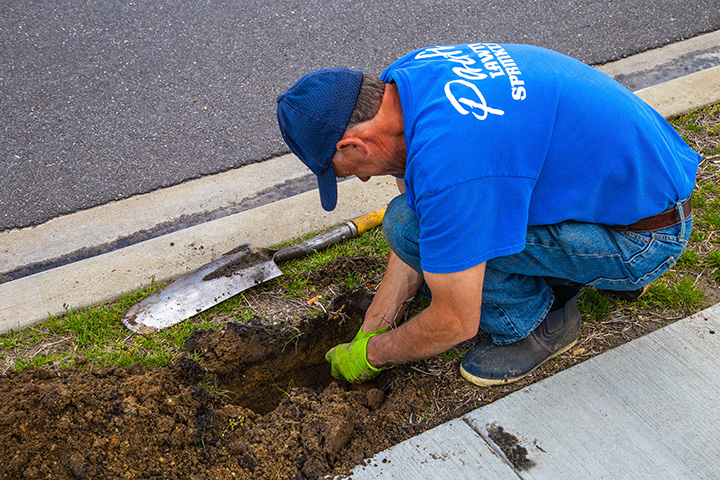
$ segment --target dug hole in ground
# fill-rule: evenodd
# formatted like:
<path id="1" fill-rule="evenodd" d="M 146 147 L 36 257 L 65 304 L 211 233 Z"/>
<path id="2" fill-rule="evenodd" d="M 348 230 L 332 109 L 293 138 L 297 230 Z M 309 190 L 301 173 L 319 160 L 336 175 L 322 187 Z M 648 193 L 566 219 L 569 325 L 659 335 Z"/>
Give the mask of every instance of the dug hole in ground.
<path id="1" fill-rule="evenodd" d="M 654 285 L 649 294 L 636 302 L 619 301 L 591 289 L 582 290 L 580 303 L 584 321 L 580 341 L 572 350 L 556 358 L 519 383 L 503 387 L 477 388 L 463 381 L 457 369 L 463 353 L 474 344 L 471 340 L 434 359 L 389 369 L 372 382 L 356 386 L 333 380 L 324 355 L 329 348 L 354 337 L 381 277 L 384 259 L 370 256 L 341 257 L 315 269 L 306 279 L 328 300 L 322 311 L 306 315 L 307 308 L 295 308 L 273 285 L 260 292 L 247 292 L 247 301 L 257 307 L 258 317 L 242 324 L 218 309 L 214 319 L 223 329 L 197 331 L 186 340 L 183 351 L 169 366 L 147 369 L 143 366 L 96 368 L 79 356 L 74 366 L 10 369 L 0 379 L 0 478 L 59 479 L 125 478 L 192 479 L 311 479 L 345 473 L 375 453 L 555 373 L 717 302 L 720 261 L 713 263 L 720 220 L 720 183 L 714 162 L 718 152 L 720 108 L 714 106 L 676 127 L 706 159 L 699 174 L 694 236 L 688 257 Z M 350 274 L 360 279 L 361 288 L 343 291 L 340 286 Z M 281 319 L 266 312 L 283 310 Z M 411 309 L 423 309 L 423 302 L 415 302 Z"/>

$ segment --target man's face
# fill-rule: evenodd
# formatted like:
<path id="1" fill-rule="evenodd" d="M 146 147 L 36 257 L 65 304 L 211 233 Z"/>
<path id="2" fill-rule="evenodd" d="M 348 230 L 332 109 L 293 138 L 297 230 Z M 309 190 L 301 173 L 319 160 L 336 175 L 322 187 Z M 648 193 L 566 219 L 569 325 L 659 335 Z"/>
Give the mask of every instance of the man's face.
<path id="1" fill-rule="evenodd" d="M 361 181 L 366 182 L 374 175 L 379 174 L 369 168 L 371 162 L 360 159 L 358 155 L 348 155 L 346 151 L 337 151 L 332 161 L 335 171 L 336 177 L 343 178 L 353 175 L 357 176 Z"/>

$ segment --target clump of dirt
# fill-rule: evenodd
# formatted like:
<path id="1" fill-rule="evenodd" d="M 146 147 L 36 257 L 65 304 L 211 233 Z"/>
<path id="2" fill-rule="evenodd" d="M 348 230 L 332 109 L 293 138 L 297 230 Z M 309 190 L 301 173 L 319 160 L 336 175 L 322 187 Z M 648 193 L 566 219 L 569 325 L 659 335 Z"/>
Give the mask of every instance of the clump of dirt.
<path id="1" fill-rule="evenodd" d="M 183 357 L 171 367 L 145 373 L 141 366 L 84 371 L 68 368 L 52 372 L 42 369 L 28 369 L 19 374 L 10 375 L 0 383 L 0 398 L 4 398 L 0 410 L 0 445 L 4 458 L 0 471 L 1 478 L 65 478 L 82 479 L 103 476 L 111 478 L 130 478 L 161 476 L 178 462 L 173 452 L 193 451 L 182 463 L 201 465 L 209 460 L 207 453 L 195 447 L 211 434 L 206 428 L 212 424 L 219 401 L 198 384 L 204 373 L 201 367 L 191 360 Z"/>
<path id="2" fill-rule="evenodd" d="M 228 392 L 232 402 L 250 409 L 259 414 L 269 413 L 276 407 L 292 387 L 325 388 L 333 381 L 324 355 L 331 348 L 352 338 L 362 323 L 360 313 L 368 309 L 371 299 L 364 291 L 358 290 L 351 294 L 346 294 L 335 301 L 330 314 L 312 318 L 304 318 L 294 326 L 268 325 L 257 319 L 244 323 L 229 323 L 224 331 L 219 335 L 212 331 L 202 330 L 196 332 L 185 343 L 186 350 L 197 352 L 202 356 L 204 366 Z M 341 313 L 347 308 L 349 315 Z"/>
<path id="3" fill-rule="evenodd" d="M 225 258 L 233 256 L 237 257 L 221 266 L 215 270 L 203 277 L 203 281 L 208 281 L 223 277 L 231 277 L 243 269 L 249 267 L 255 266 L 268 261 L 272 260 L 273 255 L 273 251 L 267 249 L 251 247 L 250 245 L 245 244 L 230 251 L 223 256 Z"/>
<path id="4" fill-rule="evenodd" d="M 0 478 L 49 478 L 56 479 L 123 478 L 212 479 L 219 478 L 308 479 L 348 471 L 362 460 L 427 428 L 428 424 L 409 425 L 412 412 L 423 411 L 436 381 L 429 376 L 410 377 L 404 368 L 393 369 L 367 385 L 352 386 L 330 378 L 323 354 L 336 343 L 351 339 L 358 327 L 371 298 L 363 289 L 342 295 L 333 305 L 334 313 L 304 320 L 291 330 L 255 325 L 230 324 L 221 332 L 200 332 L 187 340 L 188 353 L 168 367 L 146 371 L 140 366 L 83 371 L 73 367 L 58 370 L 32 369 L 6 375 L 0 383 L 0 448 L 3 452 Z"/>
<path id="5" fill-rule="evenodd" d="M 340 282 L 353 273 L 360 272 L 383 271 L 387 263 L 387 259 L 370 256 L 354 256 L 352 257 L 343 257 L 334 259 L 309 273 L 308 278 L 308 283 L 314 285 L 318 288 L 324 288 L 335 283 Z"/>

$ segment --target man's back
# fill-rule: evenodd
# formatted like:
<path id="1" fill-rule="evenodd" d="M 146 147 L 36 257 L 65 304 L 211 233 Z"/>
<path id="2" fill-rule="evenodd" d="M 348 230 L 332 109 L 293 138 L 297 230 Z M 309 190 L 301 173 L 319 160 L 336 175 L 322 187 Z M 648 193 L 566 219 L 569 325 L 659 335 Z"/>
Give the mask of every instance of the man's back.
<path id="1" fill-rule="evenodd" d="M 410 53 L 390 66 L 381 77 L 385 82 L 396 81 L 400 93 L 407 143 L 407 165 L 405 177 L 409 205 L 419 218 L 430 251 L 438 249 L 437 261 L 445 262 L 451 253 L 443 244 L 469 243 L 473 252 L 485 252 L 485 259 L 522 250 L 528 225 L 553 224 L 568 220 L 606 224 L 629 224 L 663 210 L 691 194 L 699 158 L 663 118 L 633 94 L 601 72 L 561 54 L 536 47 L 521 45 L 472 44 L 427 48 Z M 473 211 L 474 219 L 468 219 L 466 211 Z M 433 256 L 426 256 L 429 267 Z"/>

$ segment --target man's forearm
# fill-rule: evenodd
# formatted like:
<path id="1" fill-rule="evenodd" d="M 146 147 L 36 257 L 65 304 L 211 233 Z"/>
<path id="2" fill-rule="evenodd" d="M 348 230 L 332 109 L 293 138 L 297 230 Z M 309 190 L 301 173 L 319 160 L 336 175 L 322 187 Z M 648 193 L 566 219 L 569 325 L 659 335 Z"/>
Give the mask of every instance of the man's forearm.
<path id="1" fill-rule="evenodd" d="M 371 338 L 367 346 L 367 358 L 369 363 L 377 368 L 431 357 L 437 355 L 474 336 L 477 332 L 477 323 L 468 327 L 460 321 L 454 321 L 446 317 L 439 319 L 433 309 L 429 307 L 398 328 L 386 333 Z"/>
<path id="2" fill-rule="evenodd" d="M 387 327 L 392 327 L 397 317 L 402 314 L 407 305 L 407 300 L 411 299 L 416 293 L 423 281 L 423 277 L 397 257 L 394 252 L 391 252 L 385 274 L 371 305 L 366 313 L 365 319 L 362 330 L 368 332 Z"/>
<path id="3" fill-rule="evenodd" d="M 381 367 L 434 356 L 476 335 L 479 325 L 482 300 L 482 289 L 485 267 L 484 263 L 463 271 L 450 274 L 437 274 L 425 273 L 425 278 L 433 293 L 432 301 L 429 307 L 394 330 L 372 337 L 367 345 L 367 360 L 373 367 Z"/>

